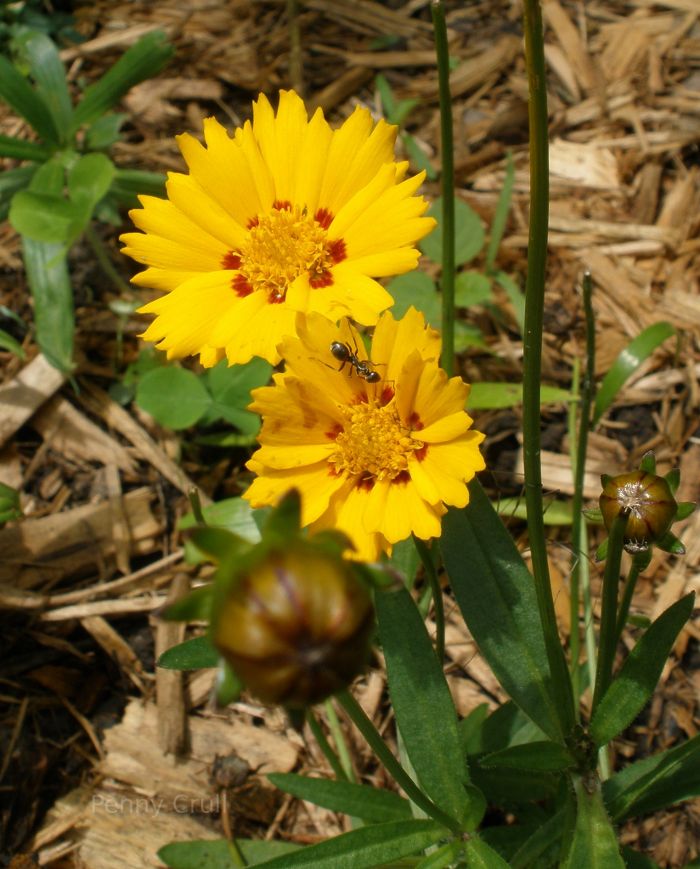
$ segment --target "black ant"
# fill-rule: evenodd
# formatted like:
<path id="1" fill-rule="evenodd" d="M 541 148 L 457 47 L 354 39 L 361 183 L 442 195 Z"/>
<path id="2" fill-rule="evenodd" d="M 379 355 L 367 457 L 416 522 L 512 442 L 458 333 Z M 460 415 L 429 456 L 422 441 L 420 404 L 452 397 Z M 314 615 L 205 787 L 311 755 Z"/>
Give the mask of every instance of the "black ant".
<path id="1" fill-rule="evenodd" d="M 347 363 L 350 365 L 350 375 L 354 369 L 357 375 L 369 383 L 376 383 L 380 381 L 381 377 L 378 371 L 374 370 L 374 365 L 370 361 L 359 359 L 357 355 L 357 347 L 353 350 L 348 343 L 337 341 L 333 341 L 330 346 L 330 350 L 332 354 L 341 364 L 337 371 L 342 371 Z"/>

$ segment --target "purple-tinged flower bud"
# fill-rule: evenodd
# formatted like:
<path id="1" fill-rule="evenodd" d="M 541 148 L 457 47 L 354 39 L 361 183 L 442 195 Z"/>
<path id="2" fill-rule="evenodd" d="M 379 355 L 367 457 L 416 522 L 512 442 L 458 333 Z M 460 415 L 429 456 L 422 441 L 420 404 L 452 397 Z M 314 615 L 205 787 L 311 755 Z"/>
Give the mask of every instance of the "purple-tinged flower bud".
<path id="1" fill-rule="evenodd" d="M 369 658 L 374 619 L 371 594 L 351 563 L 307 544 L 297 543 L 285 549 L 271 549 L 246 573 L 237 579 L 214 617 L 213 641 L 219 651 L 249 690 L 262 701 L 297 708 L 316 703 L 344 687 L 363 669 Z"/>
<path id="2" fill-rule="evenodd" d="M 633 554 L 647 550 L 650 544 L 660 541 L 669 530 L 676 516 L 677 506 L 668 483 L 663 477 L 640 469 L 632 472 L 612 477 L 604 476 L 602 480 L 604 489 L 598 501 L 606 528 L 610 531 L 615 519 L 623 509 L 630 510 L 624 536 L 624 546 L 627 551 Z"/>

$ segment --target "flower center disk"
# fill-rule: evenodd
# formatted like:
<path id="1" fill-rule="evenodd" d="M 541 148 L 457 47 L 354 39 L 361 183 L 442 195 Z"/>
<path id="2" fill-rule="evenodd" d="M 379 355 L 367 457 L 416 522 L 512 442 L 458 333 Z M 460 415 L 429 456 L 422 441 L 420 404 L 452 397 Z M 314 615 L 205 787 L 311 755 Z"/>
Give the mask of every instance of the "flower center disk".
<path id="1" fill-rule="evenodd" d="M 393 405 L 380 406 L 375 399 L 343 410 L 346 421 L 342 431 L 338 433 L 335 439 L 337 450 L 329 459 L 338 473 L 344 471 L 354 476 L 393 480 L 407 469 L 409 456 L 423 447 L 422 443 L 412 438 L 408 429 L 403 426 Z"/>

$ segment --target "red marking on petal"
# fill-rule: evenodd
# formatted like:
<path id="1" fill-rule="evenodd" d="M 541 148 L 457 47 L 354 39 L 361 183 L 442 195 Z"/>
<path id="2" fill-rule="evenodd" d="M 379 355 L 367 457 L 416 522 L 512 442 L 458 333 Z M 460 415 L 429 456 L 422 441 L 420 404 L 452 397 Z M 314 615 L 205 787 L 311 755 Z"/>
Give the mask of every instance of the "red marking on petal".
<path id="1" fill-rule="evenodd" d="M 347 258 L 347 251 L 345 242 L 342 238 L 328 242 L 328 252 L 333 263 L 339 263 Z"/>
<path id="2" fill-rule="evenodd" d="M 247 225 L 246 225 L 248 230 L 249 230 L 259 225 L 259 220 L 258 216 L 255 216 L 248 221 Z"/>
<path id="3" fill-rule="evenodd" d="M 428 449 L 428 444 L 424 444 L 419 449 L 415 450 L 413 454 L 415 458 L 419 461 L 423 461 L 425 459 Z"/>
<path id="4" fill-rule="evenodd" d="M 334 464 L 329 464 L 328 469 L 328 475 L 332 477 L 336 477 L 340 475 L 340 473 Z"/>
<path id="5" fill-rule="evenodd" d="M 385 385 L 381 393 L 379 401 L 382 406 L 387 405 L 393 398 L 395 394 L 395 391 L 393 387 Z"/>
<path id="6" fill-rule="evenodd" d="M 425 427 L 419 416 L 416 412 L 412 412 L 408 419 L 408 423 L 412 430 L 416 431 L 420 431 Z"/>
<path id="7" fill-rule="evenodd" d="M 222 259 L 222 268 L 226 270 L 239 270 L 241 263 L 241 256 L 233 251 L 228 251 Z"/>
<path id="8" fill-rule="evenodd" d="M 328 229 L 334 218 L 334 216 L 331 211 L 325 208 L 319 208 L 313 217 L 319 225 L 324 229 Z"/>
<path id="9" fill-rule="evenodd" d="M 275 292 L 268 294 L 268 304 L 282 304 L 285 300 L 286 296 L 284 292 L 281 293 Z"/>
<path id="10" fill-rule="evenodd" d="M 330 440 L 335 441 L 338 436 L 343 430 L 342 426 L 340 424 L 336 424 L 331 431 L 325 432 L 325 436 Z"/>
<path id="11" fill-rule="evenodd" d="M 316 289 L 332 286 L 334 282 L 332 273 L 330 270 L 326 270 L 309 279 L 309 284 L 311 288 Z"/>
<path id="12" fill-rule="evenodd" d="M 238 296 L 244 297 L 252 293 L 253 289 L 244 274 L 239 273 L 233 278 L 232 285 L 233 289 Z"/>
<path id="13" fill-rule="evenodd" d="M 275 200 L 273 203 L 272 208 L 279 211 L 284 210 L 292 210 L 292 205 L 290 201 L 286 200 Z"/>
<path id="14" fill-rule="evenodd" d="M 365 490 L 366 491 L 371 491 L 375 484 L 376 478 L 372 476 L 364 476 L 357 479 L 355 484 L 356 488 Z"/>
<path id="15" fill-rule="evenodd" d="M 391 480 L 392 484 L 402 484 L 404 485 L 410 482 L 410 475 L 408 471 L 404 470 Z"/>

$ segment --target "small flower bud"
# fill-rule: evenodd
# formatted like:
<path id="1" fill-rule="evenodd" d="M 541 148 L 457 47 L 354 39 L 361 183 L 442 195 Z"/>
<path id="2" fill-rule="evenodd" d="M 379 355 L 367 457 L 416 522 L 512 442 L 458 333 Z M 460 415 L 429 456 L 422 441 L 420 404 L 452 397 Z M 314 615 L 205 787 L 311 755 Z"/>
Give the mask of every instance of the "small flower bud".
<path id="1" fill-rule="evenodd" d="M 279 703 L 291 708 L 313 705 L 346 686 L 366 665 L 369 655 L 374 619 L 370 592 L 349 562 L 303 543 L 295 543 L 284 550 L 272 549 L 246 573 L 237 579 L 214 619 L 213 643 L 249 690 L 265 703 Z"/>
<path id="2" fill-rule="evenodd" d="M 630 510 L 624 536 L 624 548 L 632 554 L 645 551 L 650 544 L 659 542 L 669 530 L 676 516 L 677 506 L 668 483 L 664 478 L 641 469 L 636 471 L 612 477 L 603 477 L 603 491 L 599 500 L 600 508 L 606 528 L 610 531 L 617 515 L 624 509 Z"/>

